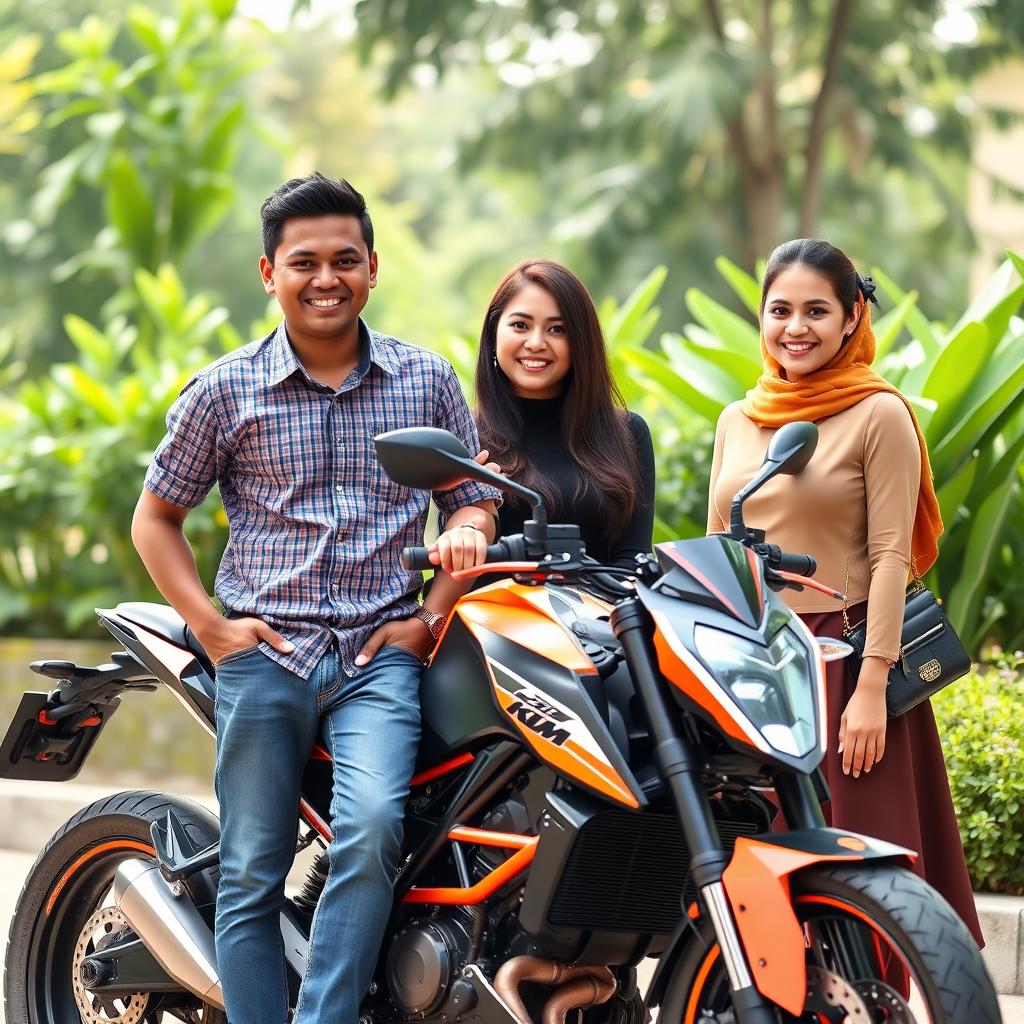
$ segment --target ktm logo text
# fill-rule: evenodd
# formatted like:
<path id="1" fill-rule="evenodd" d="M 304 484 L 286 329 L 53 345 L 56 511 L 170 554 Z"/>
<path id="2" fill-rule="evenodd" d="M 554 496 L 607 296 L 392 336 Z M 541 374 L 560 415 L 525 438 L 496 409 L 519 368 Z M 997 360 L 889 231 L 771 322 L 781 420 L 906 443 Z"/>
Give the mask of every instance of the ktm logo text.
<path id="1" fill-rule="evenodd" d="M 524 726 L 555 745 L 563 745 L 570 736 L 570 732 L 558 724 L 570 721 L 570 716 L 553 707 L 539 696 L 520 691 L 514 695 L 517 699 L 506 709 L 507 713 L 518 720 Z"/>

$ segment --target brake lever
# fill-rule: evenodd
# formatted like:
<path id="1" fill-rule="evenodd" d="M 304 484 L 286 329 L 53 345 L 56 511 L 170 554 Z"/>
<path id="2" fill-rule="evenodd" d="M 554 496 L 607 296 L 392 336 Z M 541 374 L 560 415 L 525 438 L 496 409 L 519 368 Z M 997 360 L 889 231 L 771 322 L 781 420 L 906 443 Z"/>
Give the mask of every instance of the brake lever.
<path id="1" fill-rule="evenodd" d="M 769 588 L 775 592 L 780 592 L 786 589 L 792 589 L 798 591 L 804 591 L 804 585 L 786 580 L 780 573 L 766 564 L 764 570 L 765 581 Z"/>
<path id="2" fill-rule="evenodd" d="M 777 592 L 786 588 L 802 591 L 806 588 L 812 589 L 844 603 L 847 599 L 845 594 L 808 577 L 782 571 L 775 570 L 765 567 L 765 580 L 769 587 Z"/>

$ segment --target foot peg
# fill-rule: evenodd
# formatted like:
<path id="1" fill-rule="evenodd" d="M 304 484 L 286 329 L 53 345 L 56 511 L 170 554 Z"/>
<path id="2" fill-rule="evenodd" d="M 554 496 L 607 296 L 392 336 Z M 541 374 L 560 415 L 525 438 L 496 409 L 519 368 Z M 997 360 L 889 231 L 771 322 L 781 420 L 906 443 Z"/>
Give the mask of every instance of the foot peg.
<path id="1" fill-rule="evenodd" d="M 193 875 L 219 863 L 219 841 L 203 849 L 197 848 L 190 838 L 173 810 L 168 810 L 164 820 L 152 822 L 150 830 L 161 874 L 170 884 L 181 883 Z"/>

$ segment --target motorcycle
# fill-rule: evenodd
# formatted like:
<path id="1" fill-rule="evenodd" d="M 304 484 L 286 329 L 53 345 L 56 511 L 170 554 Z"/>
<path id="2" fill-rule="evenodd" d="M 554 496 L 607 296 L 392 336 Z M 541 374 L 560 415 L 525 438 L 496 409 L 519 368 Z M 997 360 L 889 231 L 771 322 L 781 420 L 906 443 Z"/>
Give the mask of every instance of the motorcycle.
<path id="1" fill-rule="evenodd" d="M 743 502 L 774 475 L 801 471 L 818 439 L 812 424 L 791 424 L 774 434 L 761 470 L 735 497 L 728 534 L 662 544 L 628 571 L 589 560 L 576 525 L 549 523 L 539 495 L 478 465 L 453 435 L 426 427 L 397 430 L 375 438 L 381 466 L 400 485 L 435 490 L 475 478 L 524 497 L 533 509 L 522 533 L 489 546 L 487 563 L 458 575 L 499 574 L 460 598 L 422 676 L 423 739 L 409 799 L 393 911 L 359 1024 L 541 1024 L 641 1024 L 657 1007 L 662 1021 L 685 1024 L 784 1024 L 790 1022 L 997 1024 L 997 999 L 975 943 L 952 909 L 910 869 L 914 852 L 823 824 L 824 662 L 850 653 L 841 641 L 816 639 L 777 594 L 786 587 L 810 587 L 841 596 L 813 579 L 814 558 L 780 550 L 743 520 Z M 212 928 L 218 876 L 218 823 L 210 811 L 169 793 L 127 792 L 91 804 L 68 821 L 42 850 L 26 881 L 11 925 L 4 988 L 8 1024 L 224 1023 Z M 50 692 L 27 692 L 0 748 L 0 775 L 61 781 L 76 775 L 125 693 L 167 685 L 203 729 L 214 735 L 215 668 L 182 619 L 167 606 L 129 601 L 97 615 L 122 648 L 103 666 L 37 661 L 32 670 L 58 681 Z M 304 967 L 312 916 L 326 879 L 327 857 L 318 854 L 299 893 L 282 901 L 280 921 L 293 1005 Z M 317 744 L 303 775 L 296 847 L 330 844 L 331 757 Z M 636 967 L 645 956 L 658 959 L 647 993 L 638 991 Z M 403 553 L 408 568 L 429 568 L 425 547 Z M 771 830 L 778 810 L 788 831 Z"/>

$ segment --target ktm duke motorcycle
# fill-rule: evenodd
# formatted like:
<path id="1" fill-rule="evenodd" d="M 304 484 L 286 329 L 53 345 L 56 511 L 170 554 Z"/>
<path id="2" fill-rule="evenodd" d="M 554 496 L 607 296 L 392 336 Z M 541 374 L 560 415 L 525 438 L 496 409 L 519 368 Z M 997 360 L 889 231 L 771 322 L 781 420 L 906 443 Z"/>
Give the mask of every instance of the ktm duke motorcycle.
<path id="1" fill-rule="evenodd" d="M 818 432 L 811 424 L 791 424 L 774 435 L 763 468 L 734 501 L 729 534 L 663 544 L 631 572 L 587 560 L 576 525 L 547 523 L 540 496 L 477 465 L 453 435 L 431 429 L 396 430 L 375 439 L 383 470 L 400 485 L 441 490 L 471 477 L 521 495 L 534 505 L 523 532 L 490 546 L 487 563 L 461 575 L 504 574 L 460 599 L 422 677 L 423 742 L 409 803 L 393 913 L 359 1024 L 541 1024 L 641 1024 L 657 1006 L 662 1024 L 906 1024 L 994 1024 L 1000 1020 L 994 990 L 970 934 L 948 905 L 910 870 L 912 851 L 823 825 L 824 660 L 849 653 L 842 643 L 816 639 L 775 593 L 786 586 L 815 587 L 813 558 L 781 551 L 743 523 L 742 501 L 775 474 L 799 472 L 813 451 Z M 28 876 L 11 928 L 5 978 L 7 1024 L 143 1024 L 224 1021 L 212 929 L 218 874 L 218 823 L 210 812 L 171 794 L 130 791 L 98 802 L 77 813 L 48 843 Z M 50 693 L 27 693 L 0 749 L 0 773 L 12 778 L 64 780 L 75 776 L 125 692 L 165 684 L 212 735 L 215 669 L 180 617 L 164 605 L 128 603 L 97 614 L 122 647 L 105 666 L 36 662 L 32 669 L 59 682 Z M 280 923 L 293 999 L 303 972 L 311 920 L 325 880 L 327 858 L 317 856 L 299 893 L 282 904 Z M 303 774 L 298 845 L 330 842 L 331 759 L 317 745 Z M 660 961 L 645 997 L 638 991 L 635 966 L 646 956 Z M 773 790 L 789 831 L 772 833 Z M 426 548 L 404 553 L 410 568 L 427 567 Z"/>

